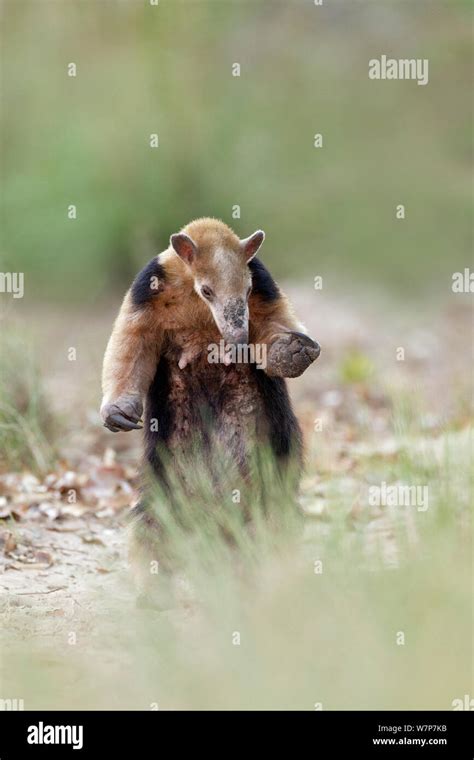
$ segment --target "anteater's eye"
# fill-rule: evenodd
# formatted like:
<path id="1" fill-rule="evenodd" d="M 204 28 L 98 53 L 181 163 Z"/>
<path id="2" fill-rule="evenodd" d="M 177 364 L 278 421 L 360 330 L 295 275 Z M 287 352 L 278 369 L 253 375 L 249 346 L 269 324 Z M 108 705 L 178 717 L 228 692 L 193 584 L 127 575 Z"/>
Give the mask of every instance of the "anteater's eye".
<path id="1" fill-rule="evenodd" d="M 210 287 L 206 286 L 202 286 L 201 291 L 201 295 L 208 300 L 212 299 L 214 295 L 214 293 Z"/>

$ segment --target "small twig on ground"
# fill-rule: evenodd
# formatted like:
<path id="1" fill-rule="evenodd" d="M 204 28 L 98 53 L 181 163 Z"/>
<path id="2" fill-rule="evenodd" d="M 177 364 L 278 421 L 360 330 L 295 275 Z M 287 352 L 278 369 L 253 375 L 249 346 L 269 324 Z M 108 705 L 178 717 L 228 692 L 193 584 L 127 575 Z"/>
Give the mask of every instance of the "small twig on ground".
<path id="1" fill-rule="evenodd" d="M 29 595 L 48 594 L 53 593 L 57 591 L 66 589 L 67 587 L 65 584 L 64 586 L 60 586 L 52 589 L 42 591 L 30 592 L 12 592 L 15 596 L 22 595 Z"/>

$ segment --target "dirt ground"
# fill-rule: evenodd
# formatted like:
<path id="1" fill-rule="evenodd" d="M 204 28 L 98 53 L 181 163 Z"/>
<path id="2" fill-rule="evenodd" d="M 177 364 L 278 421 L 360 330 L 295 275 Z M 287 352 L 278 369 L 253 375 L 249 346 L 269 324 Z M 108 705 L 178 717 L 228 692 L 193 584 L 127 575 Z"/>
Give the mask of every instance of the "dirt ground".
<path id="1" fill-rule="evenodd" d="M 27 313 L 11 316 L 16 326 L 28 325 L 42 360 L 47 389 L 56 414 L 65 421 L 60 447 L 62 457 L 56 469 L 40 477 L 28 472 L 0 472 L 0 581 L 3 636 L 7 641 L 56 640 L 61 643 L 72 629 L 81 637 L 96 629 L 98 616 L 105 627 L 110 606 L 134 609 L 134 592 L 127 568 L 126 515 L 137 494 L 137 469 L 140 453 L 140 434 L 112 434 L 102 428 L 97 411 L 100 400 L 99 379 L 101 355 L 113 317 L 113 307 L 101 313 L 68 316 L 51 310 L 32 321 Z M 398 563 L 397 551 L 389 516 L 366 506 L 359 495 L 365 466 L 374 456 L 390 463 L 403 445 L 392 429 L 393 397 L 416 399 L 419 416 L 410 446 L 437 448 L 448 425 L 454 438 L 467 435 L 469 387 L 472 380 L 471 354 L 466 348 L 466 337 L 472 331 L 471 310 L 454 299 L 438 310 L 402 310 L 380 298 L 380 303 L 355 301 L 350 295 L 332 298 L 306 288 L 287 288 L 311 334 L 322 344 L 321 356 L 302 378 L 288 382 L 305 435 L 307 468 L 302 487 L 301 505 L 318 523 L 343 502 L 348 521 L 363 521 L 368 544 L 382 540 L 387 564 Z M 64 360 L 68 346 L 77 346 L 78 362 Z M 405 350 L 405 360 L 396 360 L 399 347 Z M 77 421 L 70 423 L 72 410 Z"/>

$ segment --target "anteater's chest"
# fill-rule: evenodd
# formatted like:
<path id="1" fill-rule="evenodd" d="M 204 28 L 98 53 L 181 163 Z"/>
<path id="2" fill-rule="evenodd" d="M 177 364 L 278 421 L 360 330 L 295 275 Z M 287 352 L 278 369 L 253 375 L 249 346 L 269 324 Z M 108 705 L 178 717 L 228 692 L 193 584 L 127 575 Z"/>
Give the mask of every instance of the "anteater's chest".
<path id="1" fill-rule="evenodd" d="M 208 346 L 210 341 L 192 343 L 179 333 L 177 340 L 167 340 L 163 347 L 154 379 L 149 390 L 146 408 L 145 439 L 147 459 L 158 474 L 163 470 L 160 452 L 163 446 L 174 453 L 185 449 L 200 462 L 208 458 L 206 451 L 217 451 L 222 467 L 230 459 L 243 474 L 247 472 L 248 456 L 255 443 L 269 445 L 277 458 L 286 460 L 291 452 L 299 460 L 301 449 L 301 436 L 297 421 L 292 411 L 284 379 L 267 376 L 265 372 L 252 363 L 240 362 L 227 365 L 222 362 L 209 361 Z M 178 366 L 183 354 L 192 344 L 197 349 L 187 366 Z"/>
<path id="2" fill-rule="evenodd" d="M 162 374 L 166 392 L 168 431 L 167 441 L 170 446 L 191 439 L 212 437 L 223 443 L 241 449 L 245 439 L 255 438 L 258 432 L 262 433 L 263 403 L 255 367 L 249 363 L 234 363 L 227 365 L 210 353 L 208 349 L 213 340 L 219 341 L 220 335 L 203 336 L 200 340 L 178 333 L 170 337 L 163 349 L 158 374 Z M 180 367 L 184 354 L 189 362 Z"/>

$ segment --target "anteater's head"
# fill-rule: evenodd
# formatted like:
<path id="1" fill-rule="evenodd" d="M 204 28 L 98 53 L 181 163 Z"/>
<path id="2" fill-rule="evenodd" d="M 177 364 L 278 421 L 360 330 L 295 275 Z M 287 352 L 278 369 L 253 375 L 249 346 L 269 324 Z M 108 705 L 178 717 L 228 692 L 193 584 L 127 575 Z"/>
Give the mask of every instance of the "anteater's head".
<path id="1" fill-rule="evenodd" d="M 194 289 L 209 309 L 222 336 L 226 343 L 238 344 L 248 342 L 249 320 L 248 301 L 252 284 L 248 263 L 256 254 L 264 239 L 264 232 L 259 230 L 242 240 L 224 223 L 215 219 L 199 219 L 189 224 L 180 232 L 171 236 L 170 241 L 172 247 L 186 264 L 194 280 Z"/>

